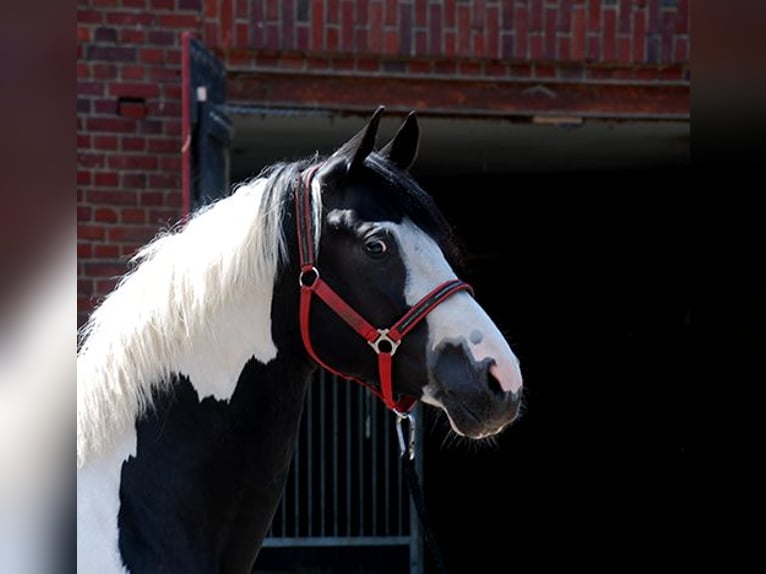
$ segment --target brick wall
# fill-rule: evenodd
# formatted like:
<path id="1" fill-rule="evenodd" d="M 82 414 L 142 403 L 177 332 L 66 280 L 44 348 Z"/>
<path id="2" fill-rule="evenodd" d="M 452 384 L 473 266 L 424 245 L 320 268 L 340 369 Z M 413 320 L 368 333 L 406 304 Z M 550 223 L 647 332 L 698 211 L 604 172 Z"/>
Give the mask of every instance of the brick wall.
<path id="1" fill-rule="evenodd" d="M 77 179 L 78 257 L 78 320 L 80 324 L 96 300 L 112 288 L 116 278 L 125 272 L 127 258 L 163 226 L 179 217 L 181 201 L 181 65 L 180 30 L 199 28 L 201 0 L 79 0 L 77 23 L 77 131 L 78 167 Z"/>
<path id="2" fill-rule="evenodd" d="M 181 215 L 181 31 L 192 30 L 234 70 L 357 74 L 374 76 L 465 77 L 493 80 L 524 78 L 574 80 L 584 83 L 614 82 L 689 81 L 689 0 L 402 0 L 78 0 L 77 38 L 78 260 L 78 321 L 82 322 L 91 308 L 126 269 L 126 259 L 161 228 Z"/>
<path id="3" fill-rule="evenodd" d="M 222 51 L 231 67 L 253 66 L 304 69 L 357 70 L 363 72 L 464 75 L 477 76 L 532 76 L 590 80 L 606 79 L 681 80 L 688 78 L 689 48 L 689 0 L 360 0 L 207 0 L 204 40 Z"/>

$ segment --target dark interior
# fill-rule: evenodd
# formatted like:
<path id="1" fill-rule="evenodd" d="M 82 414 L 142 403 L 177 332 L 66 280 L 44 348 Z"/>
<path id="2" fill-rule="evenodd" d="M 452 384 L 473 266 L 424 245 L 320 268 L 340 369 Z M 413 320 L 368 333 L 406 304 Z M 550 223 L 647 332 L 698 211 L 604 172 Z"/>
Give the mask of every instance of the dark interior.
<path id="1" fill-rule="evenodd" d="M 469 252 L 466 279 L 474 285 L 477 297 L 507 335 L 521 361 L 525 382 L 526 409 L 521 419 L 492 443 L 477 446 L 447 437 L 447 421 L 429 408 L 425 448 L 426 498 L 451 572 L 498 571 L 492 565 L 564 559 L 583 565 L 608 565 L 615 552 L 626 557 L 655 557 L 664 552 L 678 553 L 686 522 L 691 415 L 685 401 L 692 390 L 691 285 L 693 201 L 685 168 L 631 171 L 449 177 L 420 176 L 455 225 Z M 426 572 L 435 572 L 429 560 Z"/>

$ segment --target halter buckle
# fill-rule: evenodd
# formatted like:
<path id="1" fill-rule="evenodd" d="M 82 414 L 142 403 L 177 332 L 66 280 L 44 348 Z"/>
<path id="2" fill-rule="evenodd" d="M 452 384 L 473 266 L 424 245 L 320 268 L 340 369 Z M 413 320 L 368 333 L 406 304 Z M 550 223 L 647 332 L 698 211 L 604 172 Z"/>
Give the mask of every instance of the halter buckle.
<path id="1" fill-rule="evenodd" d="M 393 356 L 401 342 L 402 341 L 396 341 L 388 335 L 390 329 L 377 329 L 378 333 L 378 337 L 372 341 L 368 341 L 369 344 L 377 354 L 386 353 Z M 384 348 L 380 348 L 381 343 L 384 343 Z"/>

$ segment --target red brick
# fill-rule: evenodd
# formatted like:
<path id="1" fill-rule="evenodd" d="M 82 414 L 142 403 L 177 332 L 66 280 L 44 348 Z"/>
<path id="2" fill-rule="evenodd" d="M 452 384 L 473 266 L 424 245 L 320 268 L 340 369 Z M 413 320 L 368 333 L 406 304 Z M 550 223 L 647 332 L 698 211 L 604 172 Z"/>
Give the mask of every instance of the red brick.
<path id="1" fill-rule="evenodd" d="M 137 65 L 127 64 L 122 66 L 121 73 L 122 80 L 129 81 L 144 80 L 147 69 L 146 65 Z"/>
<path id="2" fill-rule="evenodd" d="M 135 192 L 126 191 L 104 190 L 89 190 L 86 195 L 87 201 L 94 204 L 113 205 L 134 205 L 138 201 Z"/>
<path id="3" fill-rule="evenodd" d="M 556 77 L 556 68 L 551 65 L 542 65 L 536 64 L 534 70 L 534 75 L 536 78 L 547 79 Z"/>
<path id="4" fill-rule="evenodd" d="M 604 13 L 603 54 L 603 61 L 615 61 L 617 58 L 616 31 L 616 14 L 614 9 L 606 9 Z"/>
<path id="5" fill-rule="evenodd" d="M 93 78 L 98 79 L 113 79 L 117 77 L 118 69 L 117 65 L 113 64 L 97 63 L 93 63 L 91 67 L 93 76 Z"/>
<path id="6" fill-rule="evenodd" d="M 78 149 L 86 149 L 91 147 L 91 136 L 87 134 L 77 134 L 76 139 L 76 144 Z"/>
<path id="7" fill-rule="evenodd" d="M 645 14 L 643 10 L 633 12 L 633 49 L 632 58 L 634 62 L 641 63 L 645 62 L 646 56 L 646 25 Z"/>
<path id="8" fill-rule="evenodd" d="M 430 74 L 432 71 L 432 62 L 429 60 L 412 60 L 407 63 L 407 72 L 413 74 L 421 75 Z"/>
<path id="9" fill-rule="evenodd" d="M 398 14 L 397 8 L 398 0 L 386 0 L 385 19 L 385 24 L 391 26 L 395 26 L 397 23 L 397 18 Z"/>
<path id="10" fill-rule="evenodd" d="M 529 40 L 529 50 L 530 48 L 529 59 L 535 61 L 540 60 L 544 58 L 543 41 L 543 37 L 539 34 L 535 33 L 530 35 Z"/>
<path id="11" fill-rule="evenodd" d="M 86 262 L 84 266 L 85 275 L 92 277 L 118 277 L 124 275 L 127 270 L 127 265 L 123 263 L 113 262 Z M 118 228 L 113 228 L 109 230 L 111 235 L 111 233 L 118 230 Z"/>
<path id="12" fill-rule="evenodd" d="M 312 0 L 312 11 L 311 20 L 312 24 L 311 31 L 311 45 L 313 50 L 318 51 L 322 50 L 324 47 L 324 29 L 325 29 L 323 0 Z"/>
<path id="13" fill-rule="evenodd" d="M 351 1 L 344 0 L 341 4 L 341 48 L 346 51 L 352 50 L 354 46 L 353 37 L 354 17 L 353 19 L 354 9 L 354 5 Z"/>
<path id="14" fill-rule="evenodd" d="M 385 34 L 385 52 L 390 55 L 396 54 L 398 50 L 399 36 L 396 31 L 387 31 Z"/>
<path id="15" fill-rule="evenodd" d="M 678 0 L 676 28 L 675 31 L 680 34 L 686 34 L 689 30 L 690 15 L 689 8 L 689 0 Z"/>
<path id="16" fill-rule="evenodd" d="M 93 211 L 91 207 L 78 205 L 77 208 L 77 221 L 87 222 L 91 220 Z"/>
<path id="17" fill-rule="evenodd" d="M 107 230 L 107 239 L 110 241 L 129 241 L 146 242 L 154 237 L 159 229 L 153 226 L 126 226 L 124 227 L 112 227 Z"/>
<path id="18" fill-rule="evenodd" d="M 155 17 L 152 13 L 146 12 L 106 12 L 106 23 L 125 26 L 139 27 L 137 26 L 147 27 L 155 25 Z"/>
<path id="19" fill-rule="evenodd" d="M 454 28 L 456 24 L 456 0 L 447 0 L 443 2 L 444 4 L 444 24 L 445 28 Z"/>
<path id="20" fill-rule="evenodd" d="M 557 10 L 554 8 L 546 8 L 545 13 L 545 33 L 544 48 L 545 58 L 552 60 L 556 58 L 556 37 L 557 35 L 556 30 Z"/>
<path id="21" fill-rule="evenodd" d="M 150 152 L 171 153 L 180 151 L 180 142 L 175 138 L 147 138 L 147 150 Z"/>
<path id="22" fill-rule="evenodd" d="M 414 0 L 413 4 L 414 10 L 414 25 L 419 28 L 425 28 L 428 19 L 427 12 L 428 11 L 433 8 L 433 5 L 429 6 L 427 4 L 427 0 Z"/>
<path id="23" fill-rule="evenodd" d="M 557 30 L 565 34 L 571 32 L 571 15 L 572 9 L 571 4 L 571 0 L 558 0 L 559 4 L 557 23 Z"/>
<path id="24" fill-rule="evenodd" d="M 118 174 L 114 172 L 94 172 L 94 182 L 95 186 L 102 187 L 116 187 L 118 184 Z"/>
<path id="25" fill-rule="evenodd" d="M 155 206 L 164 205 L 164 200 L 162 192 L 151 192 L 147 191 L 140 194 L 140 204 L 143 206 Z"/>
<path id="26" fill-rule="evenodd" d="M 326 51 L 335 51 L 338 49 L 339 37 L 339 31 L 337 27 L 328 27 L 326 30 Z"/>
<path id="27" fill-rule="evenodd" d="M 91 171 L 79 170 L 77 172 L 77 177 L 76 182 L 78 186 L 87 186 L 91 184 Z"/>
<path id="28" fill-rule="evenodd" d="M 76 15 L 76 20 L 78 24 L 93 24 L 102 22 L 103 16 L 103 12 L 99 10 L 90 10 L 78 9 Z"/>
<path id="29" fill-rule="evenodd" d="M 93 139 L 93 144 L 96 149 L 103 150 L 116 150 L 117 148 L 118 141 L 116 136 L 108 135 L 96 135 Z"/>
<path id="30" fill-rule="evenodd" d="M 161 14 L 157 16 L 159 27 L 172 28 L 195 29 L 198 27 L 200 20 L 198 14 L 180 13 L 172 13 L 168 14 Z"/>
<path id="31" fill-rule="evenodd" d="M 485 1 L 483 0 L 474 0 L 472 3 L 473 7 L 471 25 L 476 30 L 483 30 L 486 24 L 485 16 L 486 18 Z"/>
<path id="32" fill-rule="evenodd" d="M 89 79 L 91 74 L 91 70 L 90 65 L 86 62 L 78 62 L 76 69 L 76 76 L 78 79 L 85 80 Z"/>
<path id="33" fill-rule="evenodd" d="M 566 61 L 571 59 L 571 39 L 565 36 L 561 36 L 557 38 L 558 42 L 558 48 L 557 59 Z"/>
<path id="34" fill-rule="evenodd" d="M 180 191 L 177 191 L 166 193 L 165 201 L 165 205 L 170 207 L 181 208 L 182 204 L 182 195 Z"/>
<path id="35" fill-rule="evenodd" d="M 149 174 L 148 181 L 148 188 L 160 189 L 164 188 L 175 189 L 180 187 L 180 174 Z"/>
<path id="36" fill-rule="evenodd" d="M 487 9 L 485 44 L 485 55 L 490 58 L 498 58 L 501 56 L 499 42 L 499 12 L 497 6 L 489 6 Z"/>
<path id="37" fill-rule="evenodd" d="M 99 60 L 125 62 L 134 62 L 136 59 L 136 49 L 132 47 L 116 46 L 107 46 L 91 44 L 87 47 L 86 54 L 86 58 L 90 60 Z"/>
<path id="38" fill-rule="evenodd" d="M 129 101 L 119 101 L 118 106 L 118 112 L 121 116 L 139 119 L 146 117 L 146 106 L 143 102 Z"/>
<path id="39" fill-rule="evenodd" d="M 139 60 L 144 63 L 163 63 L 165 60 L 165 50 L 158 48 L 145 48 L 140 51 Z"/>
<path id="40" fill-rule="evenodd" d="M 87 96 L 98 96 L 103 95 L 103 90 L 104 84 L 100 82 L 78 81 L 77 84 L 77 94 Z"/>
<path id="41" fill-rule="evenodd" d="M 526 58 L 528 53 L 528 11 L 526 5 L 517 5 L 515 13 L 516 44 L 514 48 L 514 53 L 517 58 Z"/>
<path id="42" fill-rule="evenodd" d="M 585 11 L 582 9 L 575 9 L 572 14 L 572 33 L 571 56 L 573 60 L 581 61 L 585 59 L 586 47 Z"/>
<path id="43" fill-rule="evenodd" d="M 359 71 L 370 72 L 378 72 L 380 69 L 380 60 L 373 58 L 356 58 L 355 69 Z"/>
<path id="44" fill-rule="evenodd" d="M 125 208 L 120 211 L 120 218 L 123 223 L 145 223 L 146 219 L 146 213 L 144 209 L 134 208 Z"/>
<path id="45" fill-rule="evenodd" d="M 113 155 L 108 158 L 107 164 L 110 169 L 129 169 L 152 170 L 156 170 L 158 167 L 158 158 L 152 155 Z"/>
<path id="46" fill-rule="evenodd" d="M 93 101 L 93 111 L 97 114 L 113 115 L 117 113 L 118 107 L 118 102 L 114 99 L 111 98 L 107 99 L 101 99 Z"/>
<path id="47" fill-rule="evenodd" d="M 542 32 L 544 29 L 544 0 L 529 0 L 529 32 Z"/>
<path id="48" fill-rule="evenodd" d="M 86 259 L 92 257 L 92 253 L 93 251 L 91 243 L 79 243 L 78 241 L 77 248 L 77 259 Z M 78 282 L 78 292 L 80 291 L 79 284 L 79 279 Z"/>
<path id="49" fill-rule="evenodd" d="M 93 168 L 96 167 L 103 167 L 105 163 L 105 155 L 102 153 L 93 153 L 81 152 L 77 154 L 77 162 L 79 167 Z"/>
<path id="50" fill-rule="evenodd" d="M 156 84 L 131 82 L 129 83 L 114 83 L 109 86 L 109 93 L 113 96 L 135 98 L 153 98 L 159 96 L 159 89 Z"/>
<path id="51" fill-rule="evenodd" d="M 122 28 L 119 32 L 119 38 L 121 44 L 143 44 L 145 41 L 145 32 L 143 29 L 127 28 Z"/>
<path id="52" fill-rule="evenodd" d="M 457 48 L 457 55 L 461 57 L 469 57 L 471 46 L 470 7 L 463 5 L 457 5 L 457 24 L 458 28 L 457 35 L 457 39 L 458 43 Z"/>
<path id="53" fill-rule="evenodd" d="M 121 140 L 121 149 L 124 151 L 143 151 L 146 147 L 146 139 L 143 137 L 122 137 Z"/>
<path id="54" fill-rule="evenodd" d="M 78 224 L 77 229 L 77 235 L 78 239 L 103 240 L 105 236 L 105 230 L 103 226 L 92 225 L 84 224 Z"/>
<path id="55" fill-rule="evenodd" d="M 428 53 L 427 48 L 427 34 L 425 30 L 416 30 L 414 33 L 414 54 L 418 56 L 423 56 Z M 404 42 L 400 42 L 400 50 L 403 43 Z"/>
<path id="56" fill-rule="evenodd" d="M 88 43 L 91 39 L 91 29 L 84 26 L 77 26 L 77 43 Z"/>
<path id="57" fill-rule="evenodd" d="M 620 37 L 618 40 L 618 48 L 619 60 L 626 63 L 631 61 L 632 52 L 631 47 L 631 42 L 630 37 Z"/>
<path id="58" fill-rule="evenodd" d="M 100 222 L 109 223 L 113 223 L 117 222 L 118 218 L 117 213 L 114 209 L 106 208 L 100 208 L 95 210 L 94 217 L 96 221 Z"/>
<path id="59" fill-rule="evenodd" d="M 383 4 L 380 2 L 373 2 L 370 8 L 370 51 L 376 54 L 383 54 Z"/>
<path id="60" fill-rule="evenodd" d="M 588 30 L 592 32 L 601 31 L 601 19 L 602 13 L 601 0 L 589 0 L 588 15 L 589 15 L 588 22 Z"/>
<path id="61" fill-rule="evenodd" d="M 483 58 L 485 55 L 485 48 L 484 35 L 480 33 L 475 33 L 473 37 L 473 56 L 477 58 Z"/>
<path id="62" fill-rule="evenodd" d="M 442 52 L 442 20 L 444 16 L 442 11 L 442 7 L 438 4 L 432 4 L 428 7 L 429 23 L 430 44 L 428 47 L 429 53 L 433 56 L 439 56 Z"/>
<path id="63" fill-rule="evenodd" d="M 93 244 L 93 257 L 110 258 L 115 258 L 119 257 L 119 248 L 117 245 L 105 244 Z"/>
<path id="64" fill-rule="evenodd" d="M 452 31 L 446 31 L 444 35 L 444 56 L 450 58 L 455 57 L 456 53 L 456 34 Z"/>
<path id="65" fill-rule="evenodd" d="M 95 282 L 95 293 L 103 295 L 107 294 L 114 290 L 121 278 L 120 276 L 107 279 L 100 279 Z"/>
<path id="66" fill-rule="evenodd" d="M 148 220 L 151 223 L 160 224 L 175 223 L 179 218 L 179 212 L 175 209 L 162 209 L 160 210 L 154 209 L 149 211 Z"/>
<path id="67" fill-rule="evenodd" d="M 93 41 L 103 43 L 116 43 L 118 38 L 118 33 L 115 28 L 107 27 L 99 27 L 94 30 L 93 35 Z"/>
<path id="68" fill-rule="evenodd" d="M 688 40 L 684 37 L 676 37 L 674 46 L 673 61 L 676 63 L 683 63 L 688 62 L 689 58 L 688 51 Z"/>

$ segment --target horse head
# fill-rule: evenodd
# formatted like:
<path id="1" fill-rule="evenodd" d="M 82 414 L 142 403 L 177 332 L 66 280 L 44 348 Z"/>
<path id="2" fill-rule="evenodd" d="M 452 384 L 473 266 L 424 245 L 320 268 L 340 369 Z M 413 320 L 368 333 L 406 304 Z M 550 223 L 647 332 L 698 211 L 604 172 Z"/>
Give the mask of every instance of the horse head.
<path id="1" fill-rule="evenodd" d="M 408 171 L 418 154 L 419 130 L 415 113 L 410 113 L 391 141 L 378 152 L 373 151 L 382 109 L 378 109 L 364 128 L 320 164 L 312 166 L 304 182 L 322 202 L 319 238 L 309 284 L 318 276 L 334 295 L 303 310 L 307 314 L 304 341 L 317 362 L 380 391 L 386 385 L 382 360 L 371 339 L 395 324 L 401 333 L 401 318 L 421 314 L 403 337 L 387 341 L 383 352 L 389 354 L 392 391 L 398 398 L 411 397 L 444 410 L 455 433 L 479 439 L 499 432 L 517 416 L 521 400 L 522 380 L 519 363 L 503 335 L 455 273 L 461 256 L 449 226 L 432 198 L 416 182 Z M 430 304 L 435 292 L 452 287 L 452 291 Z M 386 401 L 391 409 L 402 402 Z M 370 324 L 377 332 L 367 336 Z"/>

